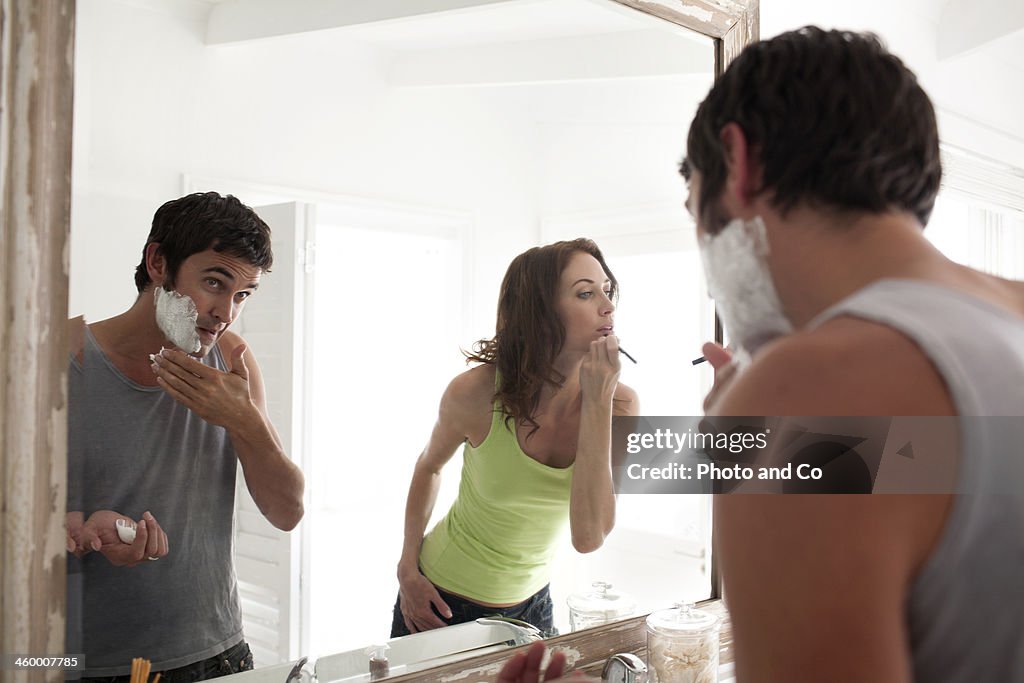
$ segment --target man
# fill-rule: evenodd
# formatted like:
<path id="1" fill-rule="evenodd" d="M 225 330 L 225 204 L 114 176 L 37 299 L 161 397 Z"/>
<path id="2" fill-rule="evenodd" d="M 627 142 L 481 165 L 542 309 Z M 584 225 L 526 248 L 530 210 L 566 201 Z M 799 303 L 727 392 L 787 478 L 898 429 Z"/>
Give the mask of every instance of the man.
<path id="1" fill-rule="evenodd" d="M 921 234 L 938 192 L 941 173 L 935 112 L 912 74 L 873 37 L 807 27 L 748 47 L 717 82 L 692 121 L 682 172 L 690 184 L 687 205 L 696 220 L 708 284 L 737 354 L 708 343 L 703 352 L 716 369 L 716 383 L 704 406 L 711 416 L 949 416 L 960 429 L 956 495 L 720 495 L 715 497 L 716 544 L 731 618 L 737 681 L 1024 681 L 1024 492 L 1020 442 L 991 439 L 1006 421 L 962 416 L 1024 416 L 1024 284 L 995 278 L 948 261 Z M 541 647 L 510 659 L 498 679 L 508 683 L 551 681 L 564 672 L 561 660 L 540 678 Z M 1013 419 L 1011 434 L 1020 435 L 1022 419 Z M 933 459 L 935 453 L 918 451 L 916 459 Z"/>
<path id="2" fill-rule="evenodd" d="M 704 348 L 719 377 L 705 407 L 710 415 L 962 416 L 1024 415 L 1024 285 L 981 273 L 947 260 L 921 234 L 939 189 L 940 167 L 936 119 L 930 102 L 911 72 L 873 37 L 808 27 L 748 47 L 716 83 L 692 122 L 682 172 L 689 184 L 688 208 L 695 217 L 708 283 L 738 357 L 713 344 Z M 1024 680 L 1024 498 L 1020 492 L 1024 466 L 1019 447 L 1005 451 L 987 441 L 985 430 L 961 423 L 957 490 L 969 495 L 719 495 L 715 501 L 716 540 L 733 627 L 737 681 L 927 681 Z"/>
<path id="3" fill-rule="evenodd" d="M 139 295 L 131 308 L 118 316 L 86 326 L 79 320 L 73 322 L 69 438 L 69 547 L 81 558 L 82 604 L 81 625 L 87 677 L 128 677 L 133 656 L 149 659 L 164 681 L 198 680 L 253 667 L 243 636 L 232 554 L 232 538 L 236 462 L 241 465 L 247 487 L 260 510 L 273 525 L 288 532 L 303 517 L 303 475 L 286 454 L 268 415 L 260 368 L 242 338 L 228 330 L 272 263 L 269 227 L 235 197 L 196 193 L 164 204 L 157 211 L 134 279 Z M 116 525 L 135 518 L 134 540 Z"/>

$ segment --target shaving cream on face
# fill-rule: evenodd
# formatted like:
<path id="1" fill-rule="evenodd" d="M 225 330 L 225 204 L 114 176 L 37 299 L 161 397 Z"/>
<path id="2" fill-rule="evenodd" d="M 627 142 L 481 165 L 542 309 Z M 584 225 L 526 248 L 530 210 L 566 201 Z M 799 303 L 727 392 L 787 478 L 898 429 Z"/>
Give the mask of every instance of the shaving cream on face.
<path id="1" fill-rule="evenodd" d="M 769 249 L 765 225 L 761 217 L 757 216 L 751 220 L 733 219 L 716 235 L 704 235 L 699 243 L 709 293 L 737 352 L 737 359 L 742 363 L 763 344 L 775 338 L 792 332 L 793 328 L 784 312 L 769 271 L 766 259 Z"/>
<path id="2" fill-rule="evenodd" d="M 170 342 L 186 353 L 195 353 L 201 350 L 201 341 L 196 329 L 198 316 L 198 310 L 193 300 L 189 297 L 173 291 L 169 291 L 158 285 L 154 289 L 156 309 L 156 322 L 159 328 Z"/>

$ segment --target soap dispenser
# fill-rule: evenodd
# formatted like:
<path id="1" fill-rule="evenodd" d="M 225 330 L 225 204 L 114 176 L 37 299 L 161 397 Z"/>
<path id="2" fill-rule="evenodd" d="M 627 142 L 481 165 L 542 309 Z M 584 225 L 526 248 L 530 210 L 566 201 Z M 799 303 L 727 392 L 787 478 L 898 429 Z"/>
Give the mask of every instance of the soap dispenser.
<path id="1" fill-rule="evenodd" d="M 374 645 L 367 649 L 367 653 L 369 656 L 369 666 L 370 680 L 374 681 L 388 677 L 390 668 L 387 655 L 388 645 L 385 644 L 381 645 Z"/>

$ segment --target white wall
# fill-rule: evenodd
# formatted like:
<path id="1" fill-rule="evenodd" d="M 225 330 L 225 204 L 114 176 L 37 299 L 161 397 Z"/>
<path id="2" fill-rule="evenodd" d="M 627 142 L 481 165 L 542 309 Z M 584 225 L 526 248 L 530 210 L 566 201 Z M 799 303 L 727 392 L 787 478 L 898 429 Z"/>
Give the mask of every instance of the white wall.
<path id="1" fill-rule="evenodd" d="M 493 317 L 493 294 L 509 257 L 537 240 L 539 216 L 679 200 L 673 165 L 681 155 L 693 106 L 707 86 L 699 77 L 494 88 L 395 88 L 384 85 L 394 54 L 334 30 L 209 48 L 202 42 L 211 5 L 197 0 L 80 0 L 77 19 L 70 312 L 96 321 L 125 309 L 134 297 L 131 279 L 154 209 L 180 192 L 182 172 L 471 211 L 480 234 L 470 255 L 475 270 L 473 320 L 485 328 Z M 867 1 L 856 3 L 767 0 L 761 7 L 763 37 L 809 23 L 874 30 L 916 71 L 938 107 L 943 141 L 1024 168 L 1024 90 L 1011 86 L 1024 81 L 1020 63 L 1000 57 L 1000 41 L 974 53 L 940 60 L 937 49 L 943 0 Z"/>
<path id="2" fill-rule="evenodd" d="M 193 119 L 196 103 L 194 79 L 202 72 L 203 50 L 200 38 L 208 7 L 201 2 L 176 4 L 173 13 L 155 3 L 130 5 L 102 0 L 83 0 L 77 4 L 76 25 L 74 119 L 69 313 L 95 321 L 120 312 L 130 305 L 135 296 L 133 277 L 154 211 L 163 201 L 180 195 L 180 173 L 189 166 L 188 128 L 181 123 Z"/>
<path id="3" fill-rule="evenodd" d="M 73 177 L 75 182 L 70 312 L 95 321 L 126 309 L 135 294 L 130 280 L 156 207 L 181 193 L 182 172 L 468 211 L 476 217 L 479 247 L 472 255 L 481 290 L 493 293 L 510 256 L 535 242 L 537 231 L 533 161 L 536 131 L 520 114 L 526 100 L 511 91 L 490 91 L 485 98 L 466 90 L 388 89 L 381 84 L 382 57 L 372 48 L 356 44 L 339 47 L 329 34 L 314 34 L 234 47 L 206 48 L 200 42 L 205 14 L 185 4 L 153 9 L 132 4 L 86 0 L 80 3 Z M 480 296 L 479 316 L 493 319 L 493 295 Z"/>
<path id="4" fill-rule="evenodd" d="M 1021 46 L 1021 31 L 983 45 L 976 51 L 943 59 L 939 58 L 940 30 L 943 9 L 949 4 L 948 0 L 861 0 L 857 2 L 822 2 L 814 0 L 763 0 L 761 4 L 762 36 L 766 38 L 808 24 L 816 24 L 822 27 L 873 31 L 914 71 L 937 108 L 941 141 L 1024 169 L 1024 87 L 1024 70 L 1019 59 L 1006 59 L 1004 52 Z M 1000 0 L 987 4 L 1012 6 L 1020 0 Z M 991 12 L 989 22 L 1004 21 L 1003 13 Z"/>
<path id="5" fill-rule="evenodd" d="M 131 279 L 153 212 L 162 202 L 180 195 L 182 172 L 469 212 L 475 219 L 474 245 L 469 253 L 474 279 L 471 318 L 482 335 L 492 323 L 496 289 L 510 257 L 537 242 L 541 215 L 683 200 L 674 167 L 684 151 L 682 125 L 711 81 L 709 76 L 468 88 L 388 87 L 390 53 L 333 30 L 208 48 L 201 41 L 207 9 L 204 3 L 84 0 L 78 4 L 79 38 L 76 48 L 76 90 L 71 312 L 95 321 L 122 311 L 134 298 Z"/>

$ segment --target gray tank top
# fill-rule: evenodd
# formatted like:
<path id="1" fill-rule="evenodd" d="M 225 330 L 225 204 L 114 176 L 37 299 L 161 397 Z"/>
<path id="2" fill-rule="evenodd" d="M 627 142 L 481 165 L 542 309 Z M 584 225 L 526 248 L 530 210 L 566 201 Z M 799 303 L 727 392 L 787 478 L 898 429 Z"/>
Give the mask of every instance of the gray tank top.
<path id="1" fill-rule="evenodd" d="M 1024 327 L 1024 319 L 964 292 L 922 281 L 885 279 L 865 288 L 819 315 L 810 327 L 845 314 L 888 325 L 912 339 L 930 359 L 947 385 L 959 416 L 1016 416 L 960 419 L 961 439 L 957 494 L 938 544 L 913 583 L 906 610 L 916 682 L 1024 681 L 1024 445 Z"/>
<path id="2" fill-rule="evenodd" d="M 80 562 L 82 599 L 81 625 L 87 677 L 130 674 L 132 657 L 151 659 L 153 670 L 176 668 L 213 656 L 242 641 L 242 623 L 233 562 L 233 514 L 237 458 L 225 429 L 205 422 L 157 387 L 143 387 L 124 376 L 108 359 L 86 327 L 83 363 L 71 359 L 69 396 L 69 503 L 79 504 L 86 516 L 97 509 L 111 509 L 137 520 L 149 509 L 169 536 L 169 555 L 155 562 L 144 562 L 134 567 L 114 567 L 99 553 L 90 553 Z M 225 371 L 227 367 L 217 347 L 202 362 Z"/>

